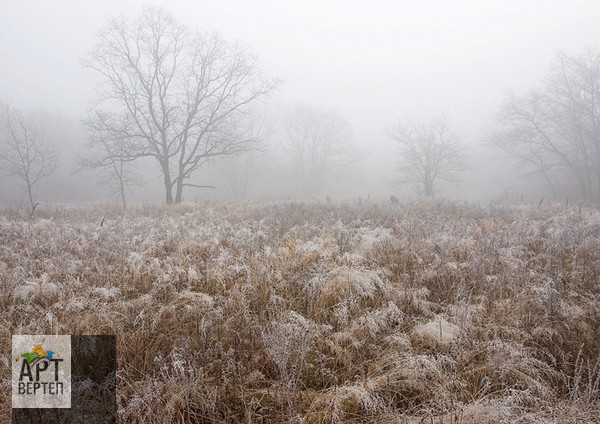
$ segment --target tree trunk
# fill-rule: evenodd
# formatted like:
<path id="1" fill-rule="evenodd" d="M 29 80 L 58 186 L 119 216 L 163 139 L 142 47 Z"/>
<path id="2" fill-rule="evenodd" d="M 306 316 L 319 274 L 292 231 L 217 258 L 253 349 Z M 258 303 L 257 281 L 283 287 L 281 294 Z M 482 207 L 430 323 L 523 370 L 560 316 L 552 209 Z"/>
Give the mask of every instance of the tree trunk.
<path id="1" fill-rule="evenodd" d="M 181 203 L 183 199 L 184 174 L 184 165 L 182 161 L 181 159 L 179 163 L 175 187 L 175 203 Z"/>
<path id="2" fill-rule="evenodd" d="M 162 165 L 162 168 L 165 188 L 166 198 L 166 203 L 168 204 L 172 204 L 173 202 L 172 187 L 172 182 L 168 165 Z"/>
<path id="3" fill-rule="evenodd" d="M 180 178 L 177 180 L 176 189 L 176 194 L 175 201 L 176 203 L 180 203 L 182 202 L 183 186 L 183 182 L 182 178 Z"/>
<path id="4" fill-rule="evenodd" d="M 30 205 L 33 211 L 34 203 L 32 195 L 32 188 L 30 184 L 28 183 L 27 185 L 28 195 L 30 203 Z"/>
<path id="5" fill-rule="evenodd" d="M 123 210 L 126 210 L 126 204 L 125 189 L 123 179 L 121 175 L 119 178 L 120 188 L 120 192 Z"/>
<path id="6" fill-rule="evenodd" d="M 28 196 L 32 210 L 33 212 L 34 204 L 32 192 L 32 184 L 30 183 L 29 174 L 27 174 L 25 179 L 27 187 L 27 190 Z"/>
<path id="7" fill-rule="evenodd" d="M 425 193 L 426 197 L 434 197 L 433 183 L 430 179 L 426 179 L 425 182 Z"/>

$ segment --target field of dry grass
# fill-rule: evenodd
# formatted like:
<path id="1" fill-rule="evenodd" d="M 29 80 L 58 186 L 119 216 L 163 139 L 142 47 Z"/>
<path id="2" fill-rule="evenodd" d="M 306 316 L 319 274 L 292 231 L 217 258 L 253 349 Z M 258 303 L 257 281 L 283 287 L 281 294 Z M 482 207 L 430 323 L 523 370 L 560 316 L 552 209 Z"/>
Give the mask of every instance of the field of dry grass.
<path id="1" fill-rule="evenodd" d="M 124 213 L 108 207 L 49 208 L 37 210 L 34 218 L 19 210 L 4 210 L 0 215 L 0 422 L 10 418 L 10 334 L 116 334 L 118 338 L 118 392 L 119 422 L 130 423 L 294 423 L 597 423 L 600 410 L 600 211 L 556 204 L 536 207 L 492 207 L 446 202 L 397 205 L 369 203 L 324 204 L 286 203 L 255 205 L 215 204 L 141 207 Z"/>

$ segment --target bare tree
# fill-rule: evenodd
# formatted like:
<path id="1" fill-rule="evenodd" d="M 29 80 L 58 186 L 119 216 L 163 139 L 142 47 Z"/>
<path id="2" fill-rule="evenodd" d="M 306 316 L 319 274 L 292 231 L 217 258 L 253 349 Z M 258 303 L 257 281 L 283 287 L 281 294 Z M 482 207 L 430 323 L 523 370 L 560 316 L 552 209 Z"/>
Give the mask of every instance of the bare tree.
<path id="1" fill-rule="evenodd" d="M 401 184 L 412 183 L 417 185 L 418 189 L 428 197 L 434 196 L 437 184 L 441 181 L 455 182 L 457 175 L 467 167 L 465 152 L 458 136 L 453 132 L 445 119 L 435 119 L 430 122 L 418 124 L 413 122 L 405 124 L 400 122 L 386 132 L 389 137 L 396 142 L 399 149 L 399 160 L 398 169 L 399 177 L 395 182 Z"/>
<path id="2" fill-rule="evenodd" d="M 114 122 L 115 116 L 109 114 L 96 112 L 83 121 L 89 136 L 86 154 L 78 157 L 79 169 L 87 169 L 98 170 L 101 178 L 98 184 L 110 186 L 111 194 L 117 195 L 120 199 L 124 210 L 127 206 L 126 194 L 134 186 L 141 186 L 142 182 L 133 169 L 131 161 L 132 153 L 127 149 L 131 146 L 127 139 L 113 131 L 114 127 L 123 128 L 127 125 L 123 122 Z"/>
<path id="3" fill-rule="evenodd" d="M 334 112 L 326 112 L 310 106 L 296 105 L 288 112 L 285 122 L 285 126 L 288 137 L 285 146 L 286 153 L 292 158 L 299 172 L 303 190 L 305 195 L 312 196 L 318 195 L 326 183 L 335 178 L 356 159 L 356 150 L 350 142 L 351 136 L 351 128 L 346 120 Z"/>
<path id="4" fill-rule="evenodd" d="M 118 111 L 111 127 L 113 138 L 128 141 L 122 159 L 129 161 L 144 157 L 154 157 L 161 168 L 167 203 L 182 201 L 184 187 L 207 187 L 191 181 L 193 173 L 214 157 L 234 154 L 251 149 L 257 139 L 247 136 L 247 110 L 254 103 L 262 99 L 276 88 L 277 81 L 264 79 L 258 68 L 257 59 L 240 45 L 227 43 L 217 35 L 193 34 L 163 10 L 149 8 L 144 10 L 136 23 L 114 18 L 98 37 L 98 42 L 87 62 L 90 67 L 99 72 L 103 80 L 99 102 Z"/>
<path id="5" fill-rule="evenodd" d="M 24 184 L 24 189 L 27 194 L 33 212 L 35 208 L 33 190 L 34 186 L 42 179 L 52 174 L 56 167 L 57 155 L 44 141 L 39 135 L 37 130 L 28 122 L 21 112 L 7 106 L 0 122 L 0 162 L 4 163 L 7 174 L 17 176 Z"/>
<path id="6" fill-rule="evenodd" d="M 490 136 L 493 142 L 518 160 L 533 173 L 542 176 L 552 190 L 556 195 L 556 186 L 567 179 L 574 181 L 581 195 L 588 200 L 600 200 L 600 52 L 592 49 L 582 56 L 570 56 L 560 53 L 550 71 L 549 77 L 540 87 L 520 96 L 510 94 L 501 107 L 499 115 L 499 128 Z"/>

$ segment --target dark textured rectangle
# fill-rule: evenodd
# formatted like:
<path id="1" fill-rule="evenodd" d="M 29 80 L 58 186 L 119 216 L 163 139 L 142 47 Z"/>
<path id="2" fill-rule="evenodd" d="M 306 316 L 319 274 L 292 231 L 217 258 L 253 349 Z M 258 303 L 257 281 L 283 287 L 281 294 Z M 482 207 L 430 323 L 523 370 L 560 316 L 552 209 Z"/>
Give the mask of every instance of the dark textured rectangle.
<path id="1" fill-rule="evenodd" d="M 102 335 L 91 335 L 89 336 L 71 336 L 72 372 L 71 376 L 72 382 L 71 408 L 67 409 L 50 408 L 42 409 L 12 409 L 12 424 L 35 424 L 72 423 L 103 424 L 116 423 L 116 336 Z"/>

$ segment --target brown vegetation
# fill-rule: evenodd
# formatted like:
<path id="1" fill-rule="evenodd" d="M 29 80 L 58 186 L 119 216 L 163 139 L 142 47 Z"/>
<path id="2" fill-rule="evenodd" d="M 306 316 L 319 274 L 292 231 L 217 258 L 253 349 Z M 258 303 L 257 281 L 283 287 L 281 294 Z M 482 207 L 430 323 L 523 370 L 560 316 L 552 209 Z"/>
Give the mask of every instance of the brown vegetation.
<path id="1" fill-rule="evenodd" d="M 556 207 L 486 207 L 445 202 L 393 205 L 386 204 L 305 204 L 145 206 L 124 213 L 107 207 L 41 209 L 33 218 L 20 210 L 5 210 L 0 216 L 0 421 L 10 417 L 10 334 L 117 334 L 119 422 L 137 423 L 286 422 L 321 423 L 354 422 L 401 423 L 594 422 L 600 414 L 600 214 L 596 209 Z"/>

